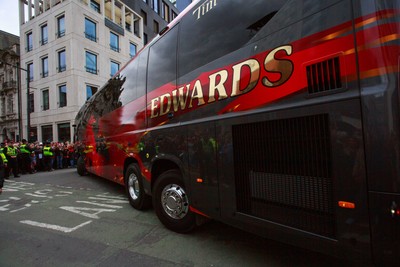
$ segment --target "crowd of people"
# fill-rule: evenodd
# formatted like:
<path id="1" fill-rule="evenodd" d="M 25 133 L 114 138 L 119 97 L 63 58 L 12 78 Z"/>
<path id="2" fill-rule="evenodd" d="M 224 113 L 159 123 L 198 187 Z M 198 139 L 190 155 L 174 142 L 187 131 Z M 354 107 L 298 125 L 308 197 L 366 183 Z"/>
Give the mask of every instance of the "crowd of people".
<path id="1" fill-rule="evenodd" d="M 77 158 L 78 154 L 76 148 L 73 143 L 65 142 L 47 142 L 44 144 L 40 142 L 29 143 L 24 138 L 21 142 L 15 142 L 7 140 L 1 143 L 0 152 L 0 193 L 1 195 L 4 180 L 9 178 L 11 174 L 16 178 L 20 177 L 20 175 L 29 173 L 32 174 L 41 171 L 52 171 L 56 169 L 60 169 L 74 167 L 76 166 Z"/>

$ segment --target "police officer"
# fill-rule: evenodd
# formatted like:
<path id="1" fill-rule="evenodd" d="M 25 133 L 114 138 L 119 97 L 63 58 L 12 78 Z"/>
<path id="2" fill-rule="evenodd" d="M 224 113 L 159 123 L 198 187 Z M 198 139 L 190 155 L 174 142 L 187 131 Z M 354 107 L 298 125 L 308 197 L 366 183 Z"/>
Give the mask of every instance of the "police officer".
<path id="1" fill-rule="evenodd" d="M 46 142 L 45 147 L 44 145 L 43 150 L 44 160 L 45 170 L 49 171 L 53 171 L 54 156 L 54 152 L 52 147 L 51 146 L 50 142 Z"/>
<path id="2" fill-rule="evenodd" d="M 18 163 L 17 159 L 18 151 L 16 147 L 14 147 L 12 142 L 5 142 L 5 146 L 3 150 L 4 155 L 5 154 L 8 161 L 8 167 L 6 171 L 6 176 L 7 178 L 9 174 L 11 169 L 15 178 L 21 177 L 18 174 Z"/>
<path id="3" fill-rule="evenodd" d="M 27 141 L 26 139 L 22 139 L 22 143 L 20 146 L 20 153 L 21 162 L 20 160 L 21 166 L 21 170 L 22 174 L 24 174 L 28 172 L 32 174 L 31 164 L 31 160 L 30 153 L 31 155 L 31 150 L 27 143 Z"/>
<path id="4" fill-rule="evenodd" d="M 7 164 L 4 164 L 5 163 L 9 162 L 8 161 L 4 152 L 5 144 L 6 140 L 5 142 L 1 143 L 0 150 L 0 156 L 2 157 L 3 161 L 4 174 L 4 178 L 7 179 L 8 179 L 8 168 Z"/>
<path id="5" fill-rule="evenodd" d="M 2 193 L 2 189 L 4 184 L 5 172 L 6 167 L 7 169 L 7 159 L 3 152 L 3 149 L 4 143 L 1 143 L 0 154 L 0 194 Z"/>

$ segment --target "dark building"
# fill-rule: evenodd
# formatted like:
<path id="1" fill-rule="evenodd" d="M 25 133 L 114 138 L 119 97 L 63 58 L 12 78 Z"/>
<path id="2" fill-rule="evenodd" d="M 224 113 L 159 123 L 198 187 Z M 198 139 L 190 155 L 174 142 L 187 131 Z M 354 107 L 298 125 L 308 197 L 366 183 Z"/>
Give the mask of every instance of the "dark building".
<path id="1" fill-rule="evenodd" d="M 122 0 L 125 4 L 140 15 L 143 19 L 143 40 L 145 45 L 161 31 L 170 22 L 179 14 L 179 11 L 172 2 L 168 0 Z"/>
<path id="2" fill-rule="evenodd" d="M 3 31 L 0 30 L 0 48 L 1 50 L 10 48 L 12 46 L 16 44 L 19 44 L 19 36 L 14 35 L 10 33 Z"/>
<path id="3" fill-rule="evenodd" d="M 19 81 L 19 75 L 18 71 L 14 66 L 18 66 L 20 57 L 19 44 L 19 36 L 14 35 L 0 30 L 0 141 L 2 142 L 7 139 L 15 140 L 19 140 L 21 127 L 20 122 L 20 111 Z"/>

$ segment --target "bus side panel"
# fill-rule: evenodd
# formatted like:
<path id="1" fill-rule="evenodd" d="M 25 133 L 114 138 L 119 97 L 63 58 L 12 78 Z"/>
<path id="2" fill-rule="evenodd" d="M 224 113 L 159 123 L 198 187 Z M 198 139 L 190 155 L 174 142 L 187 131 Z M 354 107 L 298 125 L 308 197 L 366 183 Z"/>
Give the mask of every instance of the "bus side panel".
<path id="1" fill-rule="evenodd" d="M 356 35 L 358 50 L 363 119 L 366 156 L 370 211 L 371 217 L 373 253 L 378 264 L 397 266 L 399 262 L 400 252 L 400 133 L 399 78 L 400 40 L 398 36 L 400 31 L 400 0 L 363 1 L 354 1 L 355 16 L 365 18 L 364 22 Z M 371 18 L 378 18 L 372 23 L 365 23 Z M 374 45 L 366 46 L 366 40 Z"/>
<path id="2" fill-rule="evenodd" d="M 235 118 L 228 118 L 217 124 L 217 139 L 220 146 L 217 169 L 226 171 L 220 173 L 220 197 L 222 220 L 233 225 L 290 243 L 342 257 L 364 260 L 371 259 L 370 236 L 367 195 L 367 182 L 365 171 L 362 128 L 356 60 L 350 1 L 341 1 L 310 14 L 288 28 L 281 29 L 252 44 L 254 53 L 285 45 L 287 33 L 294 29 L 303 35 L 289 43 L 293 51 L 286 56 L 293 64 L 293 74 L 287 82 L 273 88 L 266 88 L 259 84 L 249 93 L 234 100 L 224 110 L 248 111 Z M 327 69 L 332 77 L 321 79 Z M 233 171 L 226 166 L 233 162 Z M 278 101 L 272 97 L 282 94 Z M 259 109 L 250 111 L 252 106 Z M 286 90 L 294 90 L 287 95 Z"/>
<path id="3" fill-rule="evenodd" d="M 250 229 L 254 232 L 286 242 L 341 257 L 357 258 L 366 260 L 371 258 L 370 253 L 369 224 L 368 216 L 363 144 L 361 132 L 360 110 L 357 100 L 344 100 L 339 102 L 273 112 L 222 121 L 217 127 L 219 135 L 217 139 L 221 144 L 218 162 L 218 169 L 227 169 L 228 164 L 233 164 L 234 170 L 225 172 L 220 178 L 220 188 L 222 220 L 244 229 Z M 339 201 L 355 203 L 356 209 L 340 208 Z"/>

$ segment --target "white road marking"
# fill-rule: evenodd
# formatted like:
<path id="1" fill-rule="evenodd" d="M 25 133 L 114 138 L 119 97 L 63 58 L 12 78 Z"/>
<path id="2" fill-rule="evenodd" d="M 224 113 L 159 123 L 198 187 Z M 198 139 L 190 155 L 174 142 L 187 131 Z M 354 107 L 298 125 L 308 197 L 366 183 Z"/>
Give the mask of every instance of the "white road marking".
<path id="1" fill-rule="evenodd" d="M 10 206 L 10 204 L 5 204 L 7 205 L 0 206 L 0 211 L 6 211 L 10 209 L 6 208 Z"/>
<path id="2" fill-rule="evenodd" d="M 15 201 L 21 200 L 21 198 L 15 197 L 9 197 L 8 199 L 0 200 L 0 204 L 2 202 L 7 203 L 5 202 L 10 202 L 10 200 L 17 200 Z M 0 211 L 8 211 L 9 209 L 10 208 L 6 208 L 10 206 L 10 204 L 6 204 L 2 206 L 0 206 Z"/>
<path id="3" fill-rule="evenodd" d="M 93 208 L 77 207 L 67 206 L 63 206 L 59 208 L 65 210 L 93 219 L 99 219 L 100 217 L 96 215 L 99 214 L 102 212 L 114 212 L 117 210 L 113 209 L 97 209 Z M 94 213 L 84 212 L 86 211 L 91 211 Z"/>
<path id="4" fill-rule="evenodd" d="M 100 194 L 95 196 L 98 197 L 111 199 L 115 199 L 126 200 L 126 197 L 117 196 L 113 195 L 112 197 L 112 195 L 108 195 L 108 193 L 103 193 L 105 194 Z"/>
<path id="5" fill-rule="evenodd" d="M 125 197 L 125 199 L 113 199 L 101 197 L 89 197 L 89 199 L 100 200 L 106 202 L 104 203 L 113 204 L 123 204 L 128 203 L 128 202 Z"/>
<path id="6" fill-rule="evenodd" d="M 122 208 L 122 206 L 110 205 L 96 202 L 84 201 L 75 201 L 78 203 L 90 204 L 91 205 L 99 206 L 107 208 Z"/>
<path id="7" fill-rule="evenodd" d="M 25 204 L 21 207 L 21 203 L 12 203 L 21 200 L 21 198 L 15 197 L 10 197 L 7 199 L 0 200 L 0 211 L 17 212 L 32 207 L 32 204 L 44 203 L 57 197 L 73 196 L 73 192 L 68 190 L 72 187 L 55 186 L 61 190 L 43 189 L 35 190 L 34 186 L 37 184 L 24 182 L 6 181 L 3 191 L 14 192 L 30 190 L 32 192 L 23 192 L 24 195 L 35 198 L 30 200 L 30 202 Z M 125 204 L 130 202 L 125 197 L 113 195 L 108 193 L 103 193 L 87 198 L 87 201 L 74 201 L 77 203 L 92 205 L 93 208 L 84 207 L 64 206 L 58 208 L 86 217 L 93 219 L 100 219 L 99 214 L 103 212 L 113 212 L 124 207 L 117 204 Z M 21 223 L 37 227 L 50 229 L 66 233 L 72 232 L 91 223 L 92 220 L 87 221 L 74 227 L 68 227 L 30 220 L 22 220 Z M 96 206 L 100 208 L 94 208 L 93 206 Z M 49 184 L 48 186 L 53 186 Z"/>
<path id="8" fill-rule="evenodd" d="M 20 223 L 27 224 L 32 226 L 50 229 L 63 232 L 65 233 L 69 233 L 78 229 L 82 227 L 91 223 L 93 221 L 87 221 L 81 224 L 71 228 L 57 225 L 44 223 L 28 220 L 23 220 L 25 221 L 20 221 Z"/>

